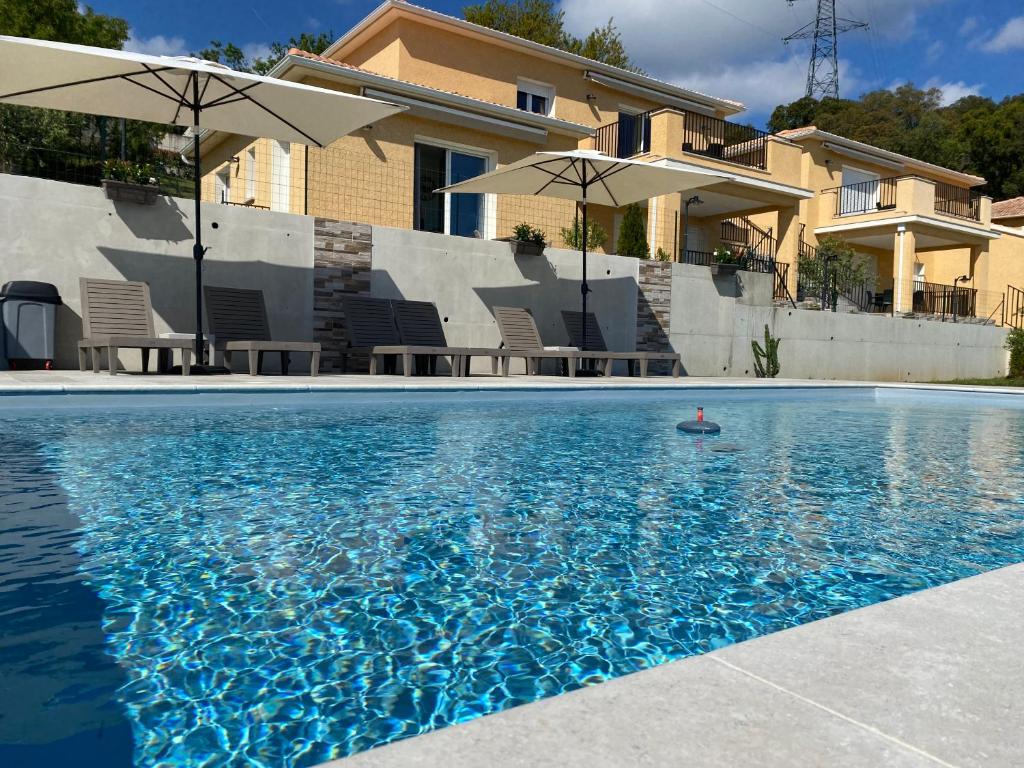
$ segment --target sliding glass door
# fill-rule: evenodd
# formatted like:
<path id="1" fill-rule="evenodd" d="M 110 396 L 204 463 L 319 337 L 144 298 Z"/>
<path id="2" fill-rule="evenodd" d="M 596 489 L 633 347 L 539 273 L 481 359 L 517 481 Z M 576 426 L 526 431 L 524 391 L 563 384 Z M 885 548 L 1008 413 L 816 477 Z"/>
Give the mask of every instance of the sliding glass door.
<path id="1" fill-rule="evenodd" d="M 485 233 L 484 210 L 484 196 L 479 194 L 436 194 L 434 190 L 475 177 L 487 171 L 487 157 L 446 148 L 417 143 L 415 147 L 414 212 L 414 229 L 470 237 L 483 237 Z"/>

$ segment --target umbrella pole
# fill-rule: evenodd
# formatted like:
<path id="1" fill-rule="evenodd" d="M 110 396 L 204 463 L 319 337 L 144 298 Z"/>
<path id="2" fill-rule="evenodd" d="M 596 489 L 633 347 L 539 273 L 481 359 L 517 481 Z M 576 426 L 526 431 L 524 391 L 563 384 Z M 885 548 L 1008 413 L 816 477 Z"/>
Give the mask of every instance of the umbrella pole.
<path id="1" fill-rule="evenodd" d="M 581 351 L 585 351 L 587 346 L 587 310 L 589 287 L 587 281 L 587 241 L 588 237 L 587 220 L 587 188 L 586 163 L 584 161 L 582 171 L 582 280 L 581 290 L 582 296 L 582 316 Z"/>
<path id="2" fill-rule="evenodd" d="M 201 209 L 201 158 L 199 128 L 200 124 L 200 106 L 198 76 L 193 75 L 192 79 L 193 103 L 192 102 L 194 141 L 194 205 L 195 239 L 193 247 L 193 256 L 195 264 L 195 299 L 196 311 L 195 360 L 197 367 L 204 364 L 203 348 L 202 293 L 202 263 L 205 251 L 202 244 Z"/>

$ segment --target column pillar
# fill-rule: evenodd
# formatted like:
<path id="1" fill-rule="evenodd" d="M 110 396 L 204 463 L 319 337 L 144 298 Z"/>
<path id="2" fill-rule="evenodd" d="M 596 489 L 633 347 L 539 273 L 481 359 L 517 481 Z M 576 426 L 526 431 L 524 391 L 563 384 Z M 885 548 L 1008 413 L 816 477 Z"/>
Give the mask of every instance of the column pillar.
<path id="1" fill-rule="evenodd" d="M 800 243 L 800 226 L 799 205 L 779 209 L 778 216 L 776 261 L 782 264 L 788 264 L 787 286 L 791 295 L 795 298 L 797 289 L 798 273 L 798 259 Z"/>
<path id="2" fill-rule="evenodd" d="M 893 264 L 893 314 L 902 313 L 911 311 L 913 307 L 913 268 L 916 258 L 916 237 L 912 228 L 902 224 L 897 227 L 894 243 Z"/>

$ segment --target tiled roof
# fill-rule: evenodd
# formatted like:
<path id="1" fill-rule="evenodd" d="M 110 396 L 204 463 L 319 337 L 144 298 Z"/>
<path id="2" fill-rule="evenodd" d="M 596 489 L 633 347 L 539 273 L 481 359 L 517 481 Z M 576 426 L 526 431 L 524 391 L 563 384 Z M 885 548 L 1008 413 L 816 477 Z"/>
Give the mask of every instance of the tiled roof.
<path id="1" fill-rule="evenodd" d="M 1024 217 L 1024 196 L 992 203 L 992 220 L 1019 217 Z"/>
<path id="2" fill-rule="evenodd" d="M 788 129 L 777 132 L 777 135 L 791 139 L 800 138 L 806 135 L 810 135 L 818 130 L 816 126 L 811 125 L 794 129 Z"/>

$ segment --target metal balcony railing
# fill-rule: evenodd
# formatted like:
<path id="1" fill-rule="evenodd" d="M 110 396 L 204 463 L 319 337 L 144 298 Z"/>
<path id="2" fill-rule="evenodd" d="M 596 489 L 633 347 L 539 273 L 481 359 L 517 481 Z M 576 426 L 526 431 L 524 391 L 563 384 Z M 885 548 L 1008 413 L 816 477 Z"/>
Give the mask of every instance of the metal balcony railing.
<path id="1" fill-rule="evenodd" d="M 822 192 L 834 192 L 836 197 L 836 217 L 896 209 L 896 192 L 898 177 L 888 177 L 827 189 Z"/>
<path id="2" fill-rule="evenodd" d="M 752 127 L 729 122 L 721 119 L 692 112 L 685 112 L 682 151 L 735 163 L 762 170 L 767 168 L 767 140 L 770 134 Z"/>
<path id="3" fill-rule="evenodd" d="M 980 208 L 981 196 L 978 192 L 946 183 L 935 183 L 935 212 L 943 214 L 975 221 L 981 221 Z"/>
<path id="4" fill-rule="evenodd" d="M 595 137 L 595 148 L 604 154 L 618 158 L 627 158 L 650 152 L 650 111 L 635 115 L 622 114 L 617 122 L 598 127 Z"/>

